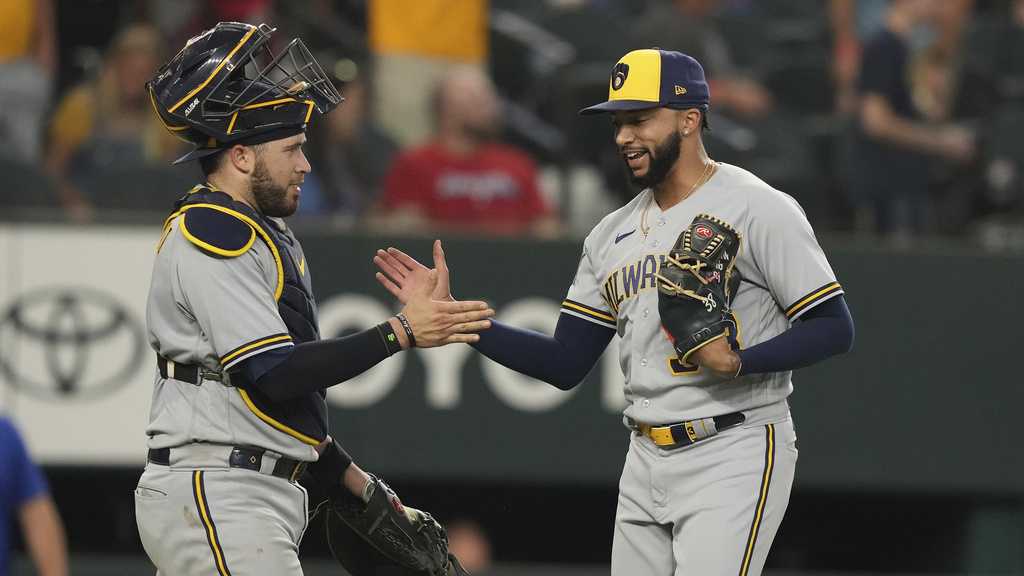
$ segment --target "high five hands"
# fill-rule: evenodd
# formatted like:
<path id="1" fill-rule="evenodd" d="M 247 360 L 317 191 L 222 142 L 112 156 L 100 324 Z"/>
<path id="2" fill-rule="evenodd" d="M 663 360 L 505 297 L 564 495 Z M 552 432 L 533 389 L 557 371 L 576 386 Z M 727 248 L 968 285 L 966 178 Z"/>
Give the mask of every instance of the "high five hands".
<path id="1" fill-rule="evenodd" d="M 407 303 L 418 290 L 423 290 L 431 281 L 431 274 L 436 272 L 436 283 L 430 293 L 435 300 L 455 302 L 450 292 L 449 272 L 440 240 L 435 240 L 433 246 L 434 269 L 430 269 L 397 248 L 390 248 L 386 250 L 378 250 L 373 260 L 380 271 L 375 274 L 376 279 L 403 304 Z"/>
<path id="2" fill-rule="evenodd" d="M 433 347 L 456 342 L 471 343 L 479 340 L 478 332 L 490 327 L 490 318 L 494 316 L 494 311 L 483 301 L 456 301 L 450 294 L 449 274 L 440 240 L 435 240 L 433 248 L 434 268 L 430 269 L 398 249 L 378 250 L 373 261 L 381 271 L 375 274 L 378 281 L 405 306 L 403 312 L 409 321 L 418 347 Z"/>

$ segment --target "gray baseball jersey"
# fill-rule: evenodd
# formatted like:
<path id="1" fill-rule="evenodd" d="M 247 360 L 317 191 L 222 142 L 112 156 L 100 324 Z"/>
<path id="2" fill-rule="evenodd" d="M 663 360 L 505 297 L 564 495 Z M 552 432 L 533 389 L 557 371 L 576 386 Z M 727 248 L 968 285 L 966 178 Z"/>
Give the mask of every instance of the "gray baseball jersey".
<path id="1" fill-rule="evenodd" d="M 258 408 L 244 391 L 229 385 L 227 371 L 238 363 L 258 353 L 294 345 L 276 304 L 281 273 L 270 245 L 255 238 L 243 253 L 230 257 L 215 257 L 199 247 L 200 240 L 183 227 L 180 216 L 171 221 L 154 263 L 153 278 L 147 304 L 147 322 L 151 346 L 160 355 L 177 363 L 202 365 L 210 374 L 219 374 L 220 381 L 206 377 L 200 386 L 169 378 L 156 377 L 147 432 L 150 448 L 174 447 L 197 442 L 261 447 L 298 460 L 315 461 L 317 456 L 314 446 L 319 442 L 272 418 Z M 304 283 L 310 282 L 300 245 L 296 240 L 291 248 Z"/>
<path id="2" fill-rule="evenodd" d="M 604 218 L 586 238 L 578 270 L 561 308 L 563 312 L 615 329 L 620 337 L 620 363 L 626 382 L 625 394 L 628 404 L 624 414 L 637 421 L 654 424 L 669 423 L 744 410 L 783 401 L 792 391 L 791 372 L 743 376 L 736 380 L 725 380 L 679 363 L 671 343 L 661 329 L 655 273 L 682 230 L 689 226 L 696 214 L 707 213 L 730 224 L 742 235 L 736 268 L 743 279 L 731 305 L 738 324 L 737 340 L 743 348 L 757 344 L 784 332 L 796 318 L 814 306 L 843 292 L 801 208 L 791 197 L 772 188 L 745 169 L 721 163 L 713 176 L 690 197 L 664 212 L 654 203 L 650 189 L 642 192 L 628 204 Z M 649 234 L 644 236 L 640 223 L 646 207 Z"/>
<path id="3" fill-rule="evenodd" d="M 682 448 L 661 448 L 645 435 L 633 433 L 620 482 L 612 555 L 612 576 L 691 574 L 759 575 L 788 503 L 797 457 L 796 436 L 785 398 L 792 392 L 791 372 L 749 375 L 734 379 L 723 379 L 678 362 L 673 346 L 661 328 L 655 276 L 666 254 L 697 214 L 706 213 L 731 225 L 742 237 L 735 267 L 742 280 L 732 303 L 738 330 L 733 337 L 742 348 L 758 344 L 788 330 L 791 322 L 818 304 L 843 292 L 798 203 L 741 168 L 721 163 L 712 177 L 684 201 L 662 212 L 648 189 L 600 222 L 586 239 L 577 273 L 561 311 L 615 330 L 620 337 L 620 363 L 625 379 L 627 405 L 624 418 L 641 424 L 658 425 L 685 422 L 688 435 L 694 427 L 712 426 L 712 417 L 743 411 L 745 422 Z M 645 210 L 648 233 L 641 226 Z"/>

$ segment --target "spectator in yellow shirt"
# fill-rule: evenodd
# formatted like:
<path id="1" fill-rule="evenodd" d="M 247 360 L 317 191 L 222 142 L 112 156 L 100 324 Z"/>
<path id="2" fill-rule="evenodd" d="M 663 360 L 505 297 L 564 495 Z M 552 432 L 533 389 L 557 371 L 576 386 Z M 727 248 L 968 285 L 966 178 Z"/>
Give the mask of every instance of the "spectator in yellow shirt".
<path id="1" fill-rule="evenodd" d="M 420 144 L 431 135 L 433 128 L 433 114 L 431 99 L 437 85 L 446 72 L 456 65 L 483 67 L 486 63 L 489 7 L 488 0 L 368 0 L 368 20 L 369 42 L 374 56 L 375 82 L 375 119 L 388 135 L 403 147 Z"/>
<path id="2" fill-rule="evenodd" d="M 136 23 L 120 31 L 113 40 L 98 77 L 72 89 L 62 98 L 51 120 L 47 167 L 58 181 L 60 198 L 70 217 L 79 221 L 91 219 L 92 205 L 103 192 L 90 185 L 90 181 L 97 172 L 141 165 L 164 165 L 175 157 L 182 145 L 162 127 L 152 109 L 143 85 L 160 63 L 160 36 L 151 26 Z"/>

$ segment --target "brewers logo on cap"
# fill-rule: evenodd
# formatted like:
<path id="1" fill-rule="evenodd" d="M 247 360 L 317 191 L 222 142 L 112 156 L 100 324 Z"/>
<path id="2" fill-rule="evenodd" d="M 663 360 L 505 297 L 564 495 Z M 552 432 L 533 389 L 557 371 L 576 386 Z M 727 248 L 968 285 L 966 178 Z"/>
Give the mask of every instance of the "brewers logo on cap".
<path id="1" fill-rule="evenodd" d="M 629 65 L 623 61 L 616 64 L 613 70 L 611 85 L 613 90 L 620 90 L 624 84 L 629 72 Z"/>

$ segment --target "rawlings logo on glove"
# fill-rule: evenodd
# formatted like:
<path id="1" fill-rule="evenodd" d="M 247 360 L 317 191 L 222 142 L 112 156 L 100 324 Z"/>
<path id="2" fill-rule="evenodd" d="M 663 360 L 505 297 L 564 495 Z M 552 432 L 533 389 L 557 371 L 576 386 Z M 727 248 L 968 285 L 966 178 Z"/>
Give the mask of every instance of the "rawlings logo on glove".
<path id="1" fill-rule="evenodd" d="M 707 214 L 699 214 L 681 234 L 656 275 L 659 293 L 658 305 L 663 328 L 672 342 L 680 361 L 686 366 L 690 356 L 697 350 L 711 342 L 726 335 L 729 329 L 735 330 L 730 305 L 739 283 L 739 274 L 733 269 L 741 240 L 739 233 L 727 223 Z"/>

